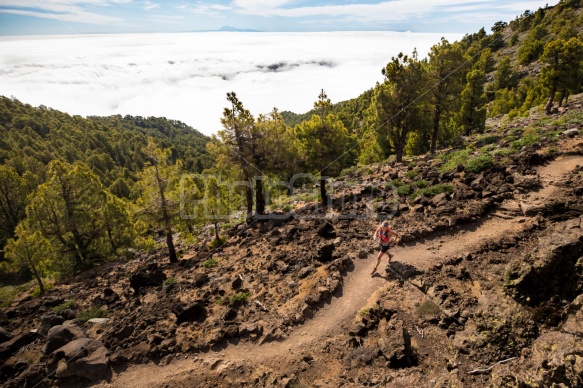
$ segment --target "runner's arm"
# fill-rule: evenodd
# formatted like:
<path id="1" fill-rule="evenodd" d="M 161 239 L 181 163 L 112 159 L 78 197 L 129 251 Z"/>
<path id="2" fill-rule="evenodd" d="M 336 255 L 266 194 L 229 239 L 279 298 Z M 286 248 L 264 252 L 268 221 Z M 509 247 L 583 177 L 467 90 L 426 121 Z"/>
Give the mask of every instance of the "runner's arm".
<path id="1" fill-rule="evenodd" d="M 395 236 L 395 237 L 400 239 L 401 237 L 401 235 L 391 230 L 390 232 L 389 230 L 389 235 Z"/>

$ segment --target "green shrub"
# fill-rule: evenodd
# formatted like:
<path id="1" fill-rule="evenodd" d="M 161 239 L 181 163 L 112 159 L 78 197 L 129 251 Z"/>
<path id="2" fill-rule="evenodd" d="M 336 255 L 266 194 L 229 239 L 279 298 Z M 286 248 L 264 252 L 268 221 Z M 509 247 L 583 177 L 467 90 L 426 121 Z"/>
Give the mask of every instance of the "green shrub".
<path id="1" fill-rule="evenodd" d="M 91 308 L 83 311 L 78 314 L 76 319 L 79 324 L 83 324 L 89 320 L 95 318 L 105 318 L 109 315 L 108 314 L 106 310 L 103 310 L 98 307 L 93 307 Z"/>
<path id="2" fill-rule="evenodd" d="M 562 122 L 562 124 L 567 125 L 580 125 L 580 124 L 583 120 L 583 113 L 581 112 L 577 112 L 567 116 L 563 116 L 563 117 L 557 120 L 557 122 Z M 579 133 L 583 132 L 580 128 Z"/>
<path id="3" fill-rule="evenodd" d="M 414 181 L 415 186 L 419 189 L 423 189 L 429 186 L 429 182 L 427 180 L 421 179 L 423 180 L 419 180 L 415 182 Z"/>
<path id="4" fill-rule="evenodd" d="M 417 314 L 421 316 L 430 315 L 436 315 L 440 313 L 440 307 L 431 301 L 427 300 L 426 299 L 417 309 Z"/>
<path id="5" fill-rule="evenodd" d="M 57 312 L 62 311 L 69 309 L 71 309 L 76 305 L 76 301 L 74 300 L 70 300 L 52 308 L 52 310 Z"/>
<path id="6" fill-rule="evenodd" d="M 513 119 L 520 116 L 520 110 L 515 108 L 513 110 L 512 108 L 508 114 L 508 118 L 510 119 Z"/>
<path id="7" fill-rule="evenodd" d="M 163 283 L 163 288 L 167 290 L 172 288 L 176 283 L 176 278 L 172 277 L 165 279 Z"/>
<path id="8" fill-rule="evenodd" d="M 515 150 L 519 150 L 526 146 L 527 147 L 540 141 L 541 140 L 541 136 L 537 134 L 533 133 L 529 133 L 527 134 L 525 133 L 521 138 L 517 140 L 512 142 L 511 145 Z"/>
<path id="9" fill-rule="evenodd" d="M 483 171 L 489 168 L 494 165 L 493 157 L 489 155 L 481 155 L 470 159 L 466 162 L 465 171 L 476 173 Z"/>
<path id="10" fill-rule="evenodd" d="M 235 294 L 234 294 L 229 297 L 225 296 L 222 297 L 218 299 L 216 303 L 220 305 L 239 305 L 245 303 L 250 295 L 250 292 L 243 292 Z"/>
<path id="11" fill-rule="evenodd" d="M 226 238 L 220 238 L 218 239 L 214 239 L 208 246 L 210 250 L 216 249 L 217 248 L 223 245 L 227 240 Z"/>
<path id="12" fill-rule="evenodd" d="M 402 185 L 397 188 L 397 194 L 401 196 L 406 196 L 410 194 L 411 189 L 410 185 Z"/>
<path id="13" fill-rule="evenodd" d="M 391 186 L 398 188 L 404 185 L 403 184 L 400 180 L 401 179 L 394 179 L 389 182 L 386 183 L 386 187 L 389 188 L 391 188 Z"/>
<path id="14" fill-rule="evenodd" d="M 508 148 L 500 148 L 490 152 L 490 155 L 495 156 L 499 155 L 500 156 L 507 156 L 515 152 L 512 149 Z"/>
<path id="15" fill-rule="evenodd" d="M 490 144 L 485 146 L 481 148 L 480 147 L 479 153 L 483 155 L 483 154 L 487 154 L 494 150 L 496 147 L 496 145 L 492 144 Z"/>
<path id="16" fill-rule="evenodd" d="M 239 303 L 243 303 L 247 300 L 250 295 L 250 292 L 240 292 L 242 293 L 235 294 L 230 297 L 230 302 L 233 304 Z"/>
<path id="17" fill-rule="evenodd" d="M 406 176 L 411 179 L 415 178 L 419 173 L 420 172 L 416 169 L 408 171 L 407 170 Z"/>
<path id="18" fill-rule="evenodd" d="M 448 154 L 442 154 L 439 158 L 446 162 L 440 167 L 439 172 L 443 173 L 444 172 L 448 172 L 456 170 L 458 164 L 464 164 L 471 156 L 469 150 L 461 150 L 457 151 L 454 151 Z"/>
<path id="19" fill-rule="evenodd" d="M 439 194 L 444 193 L 452 194 L 454 191 L 454 186 L 449 184 L 439 184 L 422 189 L 416 191 L 410 195 L 410 199 L 413 200 L 421 195 L 428 197 L 433 197 Z"/>
<path id="20" fill-rule="evenodd" d="M 217 266 L 218 265 L 218 261 L 217 260 L 213 258 L 210 258 L 206 260 L 201 264 L 206 268 L 212 268 Z"/>
<path id="21" fill-rule="evenodd" d="M 485 134 L 480 136 L 476 139 L 477 146 L 481 146 L 493 144 L 499 141 L 500 140 L 500 136 L 496 135 Z"/>

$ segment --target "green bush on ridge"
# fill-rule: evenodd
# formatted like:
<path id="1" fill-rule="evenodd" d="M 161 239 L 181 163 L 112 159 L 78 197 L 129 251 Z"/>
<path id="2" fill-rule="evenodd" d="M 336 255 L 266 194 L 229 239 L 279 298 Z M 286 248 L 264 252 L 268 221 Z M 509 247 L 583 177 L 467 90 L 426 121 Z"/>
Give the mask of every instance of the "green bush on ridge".
<path id="1" fill-rule="evenodd" d="M 422 195 L 428 197 L 433 197 L 439 194 L 444 193 L 452 194 L 455 190 L 454 186 L 449 184 L 439 184 L 422 189 L 416 191 L 409 196 L 410 200 L 413 200 L 418 197 Z"/>

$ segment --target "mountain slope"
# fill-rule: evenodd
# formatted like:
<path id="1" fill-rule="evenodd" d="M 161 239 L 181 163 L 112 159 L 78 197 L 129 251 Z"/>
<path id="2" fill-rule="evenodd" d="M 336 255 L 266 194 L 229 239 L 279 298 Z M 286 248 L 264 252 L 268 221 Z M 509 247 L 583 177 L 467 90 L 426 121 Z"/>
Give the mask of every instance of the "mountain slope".
<path id="1" fill-rule="evenodd" d="M 1 324 L 12 338 L 0 345 L 8 387 L 19 386 L 25 381 L 54 385 L 109 386 L 302 386 L 440 385 L 476 384 L 496 386 L 511 375 L 520 383 L 533 377 L 543 386 L 559 380 L 574 386 L 580 383 L 579 353 L 581 274 L 578 261 L 583 255 L 582 227 L 583 153 L 583 95 L 570 101 L 569 109 L 550 119 L 539 114 L 490 127 L 486 134 L 468 139 L 465 162 L 455 163 L 463 153 L 449 149 L 440 156 L 413 159 L 405 163 L 379 164 L 337 180 L 333 207 L 323 214 L 315 203 L 300 204 L 291 216 L 235 227 L 228 242 L 216 251 L 206 252 L 201 245 L 183 246 L 184 255 L 179 264 L 168 264 L 164 250 L 142 255 L 130 263 L 112 263 L 58 285 L 41 299 L 22 298 L 4 310 Z M 56 375 L 50 373 L 62 357 L 46 348 L 49 338 L 28 333 L 34 328 L 45 334 L 49 327 L 97 308 L 107 313 L 110 322 L 80 325 L 82 338 L 98 340 L 95 346 L 109 351 L 101 378 L 89 384 L 83 372 L 92 356 L 75 361 Z M 375 255 L 370 233 L 386 217 L 403 237 L 389 271 L 371 278 L 369 274 Z M 495 373 L 476 372 L 502 360 Z M 20 361 L 25 353 L 31 361 L 27 366 Z M 566 355 L 576 357 L 572 365 Z M 48 362 L 49 370 L 38 367 Z"/>

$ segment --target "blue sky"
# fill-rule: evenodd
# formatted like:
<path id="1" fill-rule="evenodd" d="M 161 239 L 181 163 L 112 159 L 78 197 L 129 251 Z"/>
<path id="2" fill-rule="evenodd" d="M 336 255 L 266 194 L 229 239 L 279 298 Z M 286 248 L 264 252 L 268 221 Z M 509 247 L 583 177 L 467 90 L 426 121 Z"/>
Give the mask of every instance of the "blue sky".
<path id="1" fill-rule="evenodd" d="M 510 21 L 527 10 L 534 11 L 540 7 L 557 4 L 558 0 L 503 1 L 495 0 L 393 0 L 389 1 L 375 0 L 216 0 L 208 1 L 186 0 L 0 0 L 0 35 L 28 35 L 94 33 L 171 32 L 218 29 L 224 26 L 265 31 L 364 31 L 379 30 L 425 32 L 448 32 L 471 33 L 484 26 L 488 31 L 496 21 Z"/>

